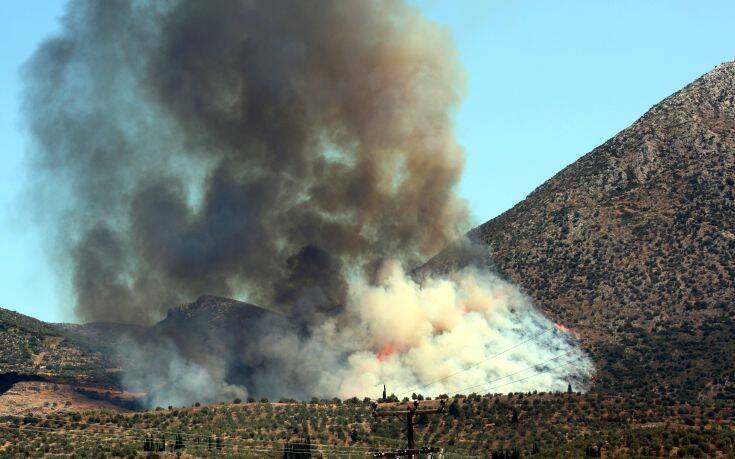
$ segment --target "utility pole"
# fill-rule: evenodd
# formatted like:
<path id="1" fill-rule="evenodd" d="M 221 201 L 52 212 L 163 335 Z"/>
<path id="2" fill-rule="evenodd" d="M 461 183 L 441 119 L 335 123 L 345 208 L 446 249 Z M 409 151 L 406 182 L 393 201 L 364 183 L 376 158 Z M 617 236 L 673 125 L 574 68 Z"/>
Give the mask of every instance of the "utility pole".
<path id="1" fill-rule="evenodd" d="M 435 447 L 426 447 L 416 448 L 414 439 L 413 418 L 414 416 L 423 414 L 427 415 L 444 413 L 445 409 L 445 401 L 441 399 L 439 408 L 419 410 L 419 404 L 418 400 L 414 400 L 413 404 L 408 404 L 405 410 L 389 411 L 380 411 L 378 406 L 375 402 L 372 405 L 374 417 L 389 417 L 393 416 L 398 417 L 406 416 L 406 432 L 408 444 L 408 449 L 400 449 L 390 452 L 382 452 L 376 453 L 374 457 L 393 457 L 406 456 L 412 459 L 422 454 L 437 453 L 441 453 L 443 449 Z"/>

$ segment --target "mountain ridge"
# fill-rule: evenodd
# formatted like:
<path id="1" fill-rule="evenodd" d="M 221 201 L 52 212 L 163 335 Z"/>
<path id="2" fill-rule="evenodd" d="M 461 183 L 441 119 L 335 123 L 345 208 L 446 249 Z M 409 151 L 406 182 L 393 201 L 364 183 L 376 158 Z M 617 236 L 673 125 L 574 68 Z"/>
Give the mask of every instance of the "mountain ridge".
<path id="1" fill-rule="evenodd" d="M 640 119 L 553 176 L 511 209 L 468 232 L 469 239 L 489 250 L 495 270 L 522 287 L 550 317 L 576 329 L 592 344 L 587 345 L 601 371 L 598 388 L 613 390 L 646 390 L 688 392 L 687 386 L 701 388 L 725 384 L 732 390 L 735 327 L 733 321 L 735 294 L 735 236 L 730 222 L 735 222 L 735 63 L 727 61 L 649 109 Z M 425 273 L 452 270 L 467 260 L 454 249 L 436 255 L 418 271 Z M 644 376 L 663 378 L 668 387 L 637 383 Z"/>

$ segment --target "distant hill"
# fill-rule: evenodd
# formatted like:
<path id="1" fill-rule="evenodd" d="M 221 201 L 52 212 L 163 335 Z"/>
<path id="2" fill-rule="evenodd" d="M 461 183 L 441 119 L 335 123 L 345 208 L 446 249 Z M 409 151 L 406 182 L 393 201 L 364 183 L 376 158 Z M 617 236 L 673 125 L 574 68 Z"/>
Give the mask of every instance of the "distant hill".
<path id="1" fill-rule="evenodd" d="M 470 231 L 469 238 L 489 248 L 495 269 L 522 287 L 550 317 L 576 329 L 586 341 L 600 369 L 597 390 L 650 390 L 662 393 L 721 396 L 734 394 L 735 365 L 735 62 L 722 64 L 652 108 L 635 123 L 555 175 L 510 210 Z M 435 256 L 420 272 L 451 270 L 462 260 L 453 249 Z"/>
<path id="2" fill-rule="evenodd" d="M 73 381 L 82 384 L 90 383 L 104 385 L 110 384 L 107 368 L 112 364 L 107 355 L 68 336 L 62 327 L 46 323 L 0 307 L 0 381 L 1 386 L 5 376 L 14 381 L 23 376 L 33 375 L 60 382 Z"/>
<path id="3" fill-rule="evenodd" d="M 175 343 L 181 353 L 191 359 L 204 362 L 213 355 L 240 355 L 247 347 L 248 331 L 266 317 L 281 317 L 268 310 L 246 303 L 226 298 L 204 295 L 195 301 L 172 308 L 164 319 L 152 326 L 108 323 L 66 324 L 49 324 L 0 307 L 0 346 L 3 350 L 0 354 L 0 383 L 7 379 L 7 386 L 18 380 L 39 380 L 28 376 L 40 376 L 43 380 L 88 386 L 121 388 L 120 372 L 132 364 L 124 350 L 136 345 L 150 345 L 154 352 L 157 344 L 169 341 Z"/>
<path id="4" fill-rule="evenodd" d="M 165 318 L 159 322 L 153 327 L 157 333 L 166 334 L 178 334 L 183 330 L 193 333 L 211 335 L 213 331 L 217 336 L 222 337 L 223 333 L 241 335 L 246 331 L 249 325 L 266 316 L 276 314 L 268 310 L 252 304 L 223 297 L 208 295 L 202 295 L 195 302 L 183 304 L 169 310 Z"/>
<path id="5" fill-rule="evenodd" d="M 215 359 L 224 369 L 224 378 L 229 382 L 250 386 L 250 377 L 255 367 L 262 364 L 263 354 L 259 347 L 261 342 L 253 338 L 261 334 L 260 328 L 270 320 L 280 321 L 284 318 L 276 313 L 258 306 L 228 298 L 205 295 L 192 302 L 169 310 L 166 317 L 152 327 L 146 338 L 138 341 L 147 352 L 160 353 L 169 341 L 176 344 L 177 354 L 208 368 Z"/>
<path id="6" fill-rule="evenodd" d="M 212 347 L 221 346 L 223 341 L 232 340 L 241 335 L 252 324 L 263 317 L 274 313 L 255 305 L 227 298 L 208 295 L 202 295 L 193 302 L 179 305 L 170 309 L 164 319 L 151 326 L 127 324 L 103 323 L 71 324 L 57 324 L 63 334 L 74 341 L 111 356 L 116 350 L 132 342 L 144 343 L 164 339 L 172 340 L 182 348 L 190 347 L 198 353 L 211 353 L 215 351 Z"/>

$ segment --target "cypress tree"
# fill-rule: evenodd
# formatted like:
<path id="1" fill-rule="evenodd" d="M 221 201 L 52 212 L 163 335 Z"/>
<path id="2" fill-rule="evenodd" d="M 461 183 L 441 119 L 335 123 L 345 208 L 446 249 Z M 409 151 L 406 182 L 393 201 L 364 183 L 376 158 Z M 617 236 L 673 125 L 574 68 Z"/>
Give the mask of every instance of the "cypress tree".
<path id="1" fill-rule="evenodd" d="M 183 439 L 180 433 L 177 433 L 175 439 L 174 449 L 177 450 L 182 449 L 184 448 L 184 444 Z"/>
<path id="2" fill-rule="evenodd" d="M 153 451 L 153 439 L 151 435 L 150 434 L 146 434 L 144 441 L 143 450 L 146 451 Z"/>

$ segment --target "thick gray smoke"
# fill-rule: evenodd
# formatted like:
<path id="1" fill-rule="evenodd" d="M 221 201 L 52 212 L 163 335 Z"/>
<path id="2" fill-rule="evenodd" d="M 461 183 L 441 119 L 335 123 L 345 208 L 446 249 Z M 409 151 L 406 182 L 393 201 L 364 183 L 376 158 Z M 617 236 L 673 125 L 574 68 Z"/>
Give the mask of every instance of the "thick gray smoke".
<path id="1" fill-rule="evenodd" d="M 26 66 L 26 112 L 34 139 L 35 195 L 52 230 L 59 258 L 70 260 L 61 270 L 71 276 L 78 315 L 81 319 L 146 323 L 159 319 L 166 308 L 204 293 L 245 297 L 254 302 L 286 308 L 334 308 L 344 297 L 345 275 L 371 274 L 387 255 L 411 265 L 442 248 L 465 223 L 465 205 L 454 194 L 465 156 L 454 140 L 451 118 L 462 91 L 463 76 L 449 34 L 398 1 L 150 1 L 117 0 L 103 2 L 79 0 L 68 4 L 61 34 L 44 42 Z"/>
<path id="2" fill-rule="evenodd" d="M 425 387 L 426 392 L 459 391 L 515 371 L 538 379 L 507 385 L 507 390 L 563 388 L 571 376 L 587 379 L 593 369 L 573 338 L 559 334 L 516 288 L 474 267 L 442 278 L 426 277 L 421 282 L 403 273 L 446 246 L 467 228 L 466 208 L 455 192 L 465 158 L 453 135 L 452 116 L 462 93 L 463 73 L 448 33 L 399 1 L 334 0 L 202 1 L 75 0 L 68 5 L 61 33 L 42 44 L 25 68 L 27 117 L 33 138 L 34 203 L 54 245 L 60 271 L 71 282 L 78 318 L 91 321 L 156 322 L 172 306 L 206 294 L 235 297 L 261 305 L 274 312 L 229 305 L 232 317 L 207 307 L 207 298 L 172 312 L 150 333 L 120 350 L 129 366 L 123 378 L 126 387 L 148 391 L 151 404 L 180 404 L 252 395 L 311 397 L 367 395 L 381 381 L 397 388 Z M 547 366 L 557 352 L 565 352 L 575 369 Z M 518 348 L 495 360 L 492 355 L 511 345 Z M 545 339 L 523 344 L 543 331 Z"/>

